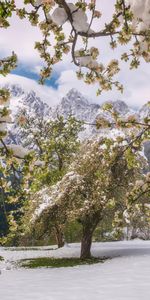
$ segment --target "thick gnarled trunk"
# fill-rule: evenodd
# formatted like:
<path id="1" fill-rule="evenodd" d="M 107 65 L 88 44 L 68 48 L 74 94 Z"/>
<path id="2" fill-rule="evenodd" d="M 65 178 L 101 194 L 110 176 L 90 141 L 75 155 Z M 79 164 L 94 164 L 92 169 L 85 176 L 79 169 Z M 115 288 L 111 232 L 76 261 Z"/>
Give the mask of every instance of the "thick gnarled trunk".
<path id="1" fill-rule="evenodd" d="M 63 247 L 65 243 L 64 239 L 64 235 L 61 229 L 62 228 L 56 227 L 55 228 L 55 236 L 58 247 L 59 248 Z"/>
<path id="2" fill-rule="evenodd" d="M 91 258 L 91 252 L 92 238 L 93 232 L 91 232 L 91 231 L 87 229 L 88 230 L 85 230 L 84 229 L 82 238 L 81 243 L 81 251 L 80 258 L 82 259 L 86 259 Z"/>
<path id="3" fill-rule="evenodd" d="M 81 251 L 80 258 L 83 259 L 89 259 L 91 258 L 91 254 L 92 238 L 94 232 L 100 220 L 100 218 L 99 214 L 95 215 L 94 214 L 93 222 L 89 222 L 89 220 L 86 220 L 86 224 L 83 224 L 83 230 L 81 244 Z"/>
<path id="4" fill-rule="evenodd" d="M 81 244 L 81 251 L 80 258 L 83 259 L 87 259 L 91 258 L 91 252 L 92 238 L 93 234 L 98 222 L 92 222 L 95 224 L 91 224 L 89 223 L 83 226 L 83 230 Z"/>

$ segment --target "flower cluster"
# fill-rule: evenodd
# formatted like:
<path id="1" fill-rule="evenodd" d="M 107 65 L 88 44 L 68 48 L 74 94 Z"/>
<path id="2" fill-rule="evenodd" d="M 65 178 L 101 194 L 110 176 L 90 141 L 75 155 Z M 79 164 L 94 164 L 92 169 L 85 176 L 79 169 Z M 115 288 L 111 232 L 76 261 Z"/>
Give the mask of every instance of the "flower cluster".
<path id="1" fill-rule="evenodd" d="M 34 4 L 35 6 L 46 5 L 47 4 L 51 6 L 55 5 L 55 1 L 53 0 L 36 0 Z"/>
<path id="2" fill-rule="evenodd" d="M 97 48 L 93 47 L 91 48 L 87 51 L 86 52 L 84 48 L 78 49 L 80 50 L 75 51 L 75 56 L 81 68 L 82 67 L 86 67 L 92 70 L 96 70 L 97 72 L 101 70 L 102 70 L 102 66 L 97 62 L 97 58 L 99 54 L 99 52 Z"/>
<path id="3" fill-rule="evenodd" d="M 10 96 L 8 91 L 4 89 L 1 89 L 0 92 L 0 138 L 2 138 L 6 136 L 7 134 L 7 123 L 11 123 L 12 121 L 11 114 L 11 110 L 9 108 L 9 98 Z"/>

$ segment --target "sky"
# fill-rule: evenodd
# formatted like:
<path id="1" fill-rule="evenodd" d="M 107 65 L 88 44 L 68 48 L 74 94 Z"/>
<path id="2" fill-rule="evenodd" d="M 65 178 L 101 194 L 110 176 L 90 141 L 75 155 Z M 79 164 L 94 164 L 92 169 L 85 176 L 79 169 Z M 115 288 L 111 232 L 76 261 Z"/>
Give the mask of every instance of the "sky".
<path id="1" fill-rule="evenodd" d="M 75 73 L 76 69 L 74 65 L 72 64 L 70 55 L 64 56 L 62 62 L 56 65 L 53 71 L 52 76 L 46 83 L 46 85 L 42 86 L 38 84 L 39 71 L 43 63 L 40 58 L 37 51 L 34 48 L 35 41 L 41 40 L 41 34 L 38 28 L 32 26 L 25 20 L 20 20 L 15 14 L 10 20 L 11 25 L 7 30 L 0 28 L 0 58 L 10 54 L 13 49 L 18 57 L 18 67 L 11 74 L 6 77 L 0 77 L 0 84 L 11 83 L 16 83 L 22 86 L 27 91 L 34 89 L 44 102 L 48 103 L 51 106 L 56 105 L 65 94 L 72 88 L 76 88 L 87 97 L 90 101 L 95 102 L 100 104 L 107 100 L 115 100 L 119 99 L 124 101 L 131 106 L 137 107 L 141 106 L 150 100 L 150 87 L 149 83 L 150 75 L 150 67 L 143 61 L 138 69 L 130 71 L 128 64 L 123 64 L 121 71 L 117 77 L 117 78 L 124 86 L 124 92 L 122 96 L 115 88 L 110 92 L 105 92 L 100 96 L 96 96 L 97 85 L 87 85 L 83 82 L 78 80 Z M 110 51 L 108 41 L 105 37 L 99 39 L 91 40 L 91 46 L 97 46 L 100 51 L 100 58 L 104 63 L 108 63 L 113 58 L 118 58 L 124 50 L 128 50 L 128 48 L 119 48 L 114 51 Z M 98 27 L 102 28 L 104 23 L 110 20 L 113 10 L 115 0 L 97 0 L 97 8 L 102 10 L 103 16 L 101 20 L 93 25 L 93 29 L 97 31 Z M 20 7 L 23 2 L 22 0 L 16 0 L 16 2 Z M 66 32 L 68 29 L 66 26 L 65 28 Z"/>

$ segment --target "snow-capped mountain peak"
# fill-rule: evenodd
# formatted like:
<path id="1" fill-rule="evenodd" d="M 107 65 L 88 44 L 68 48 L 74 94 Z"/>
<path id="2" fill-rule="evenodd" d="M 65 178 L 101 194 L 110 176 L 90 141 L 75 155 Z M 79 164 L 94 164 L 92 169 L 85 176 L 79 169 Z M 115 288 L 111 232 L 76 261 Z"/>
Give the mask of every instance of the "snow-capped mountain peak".
<path id="1" fill-rule="evenodd" d="M 72 115 L 73 116 L 79 120 L 89 121 L 89 122 L 95 118 L 98 110 L 100 107 L 100 105 L 96 104 L 89 103 L 89 102 L 80 92 L 75 89 L 71 89 L 67 94 L 66 96 L 62 98 L 61 102 L 57 106 L 57 107 L 53 109 L 53 112 L 54 116 L 57 115 L 62 115 L 66 118 L 70 115 Z"/>
<path id="2" fill-rule="evenodd" d="M 22 110 L 24 110 L 31 116 L 37 118 L 55 119 L 58 115 L 62 115 L 66 119 L 69 115 L 74 116 L 77 120 L 81 120 L 87 123 L 91 124 L 95 124 L 97 117 L 103 117 L 110 120 L 110 114 L 103 111 L 102 106 L 98 104 L 92 103 L 76 89 L 71 89 L 67 94 L 60 102 L 57 106 L 52 108 L 52 109 L 39 98 L 34 91 L 25 92 L 19 85 L 12 85 L 4 86 L 9 89 L 11 94 L 11 108 L 13 116 L 19 115 Z M 107 101 L 112 104 L 114 109 L 124 117 L 134 114 L 136 114 L 139 119 L 143 118 L 150 113 L 150 108 L 148 105 L 144 105 L 139 112 L 134 111 L 124 102 L 120 100 L 114 101 Z M 95 126 L 85 125 L 85 131 L 81 133 L 81 138 L 83 139 L 99 133 L 101 131 L 97 131 Z M 11 130 L 11 137 L 13 135 L 13 142 L 17 143 L 21 143 L 21 134 L 17 124 L 14 124 Z"/>
<path id="3" fill-rule="evenodd" d="M 12 116 L 15 118 L 16 114 L 17 115 L 23 110 L 27 111 L 28 114 L 36 116 L 49 117 L 51 109 L 50 108 L 50 107 L 39 98 L 34 91 L 25 92 L 22 88 L 21 86 L 14 84 L 8 84 L 3 87 L 7 88 L 10 92 L 11 96 L 10 103 L 10 108 L 12 112 Z"/>

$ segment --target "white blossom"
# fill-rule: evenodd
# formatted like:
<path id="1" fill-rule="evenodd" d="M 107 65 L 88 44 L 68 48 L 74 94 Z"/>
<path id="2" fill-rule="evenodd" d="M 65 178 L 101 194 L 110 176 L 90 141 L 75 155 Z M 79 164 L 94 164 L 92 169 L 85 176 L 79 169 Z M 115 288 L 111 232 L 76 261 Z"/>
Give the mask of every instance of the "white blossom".
<path id="1" fill-rule="evenodd" d="M 0 106 L 7 107 L 10 105 L 10 100 L 9 97 L 6 101 L 3 97 L 0 97 Z"/>
<path id="2" fill-rule="evenodd" d="M 0 123 L 0 132 L 6 132 L 7 130 L 7 125 L 4 123 Z"/>
<path id="3" fill-rule="evenodd" d="M 38 0 L 36 1 L 35 1 L 34 5 L 37 6 L 41 5 L 43 1 L 42 0 Z"/>
<path id="4" fill-rule="evenodd" d="M 142 187 L 144 183 L 144 181 L 142 180 L 138 180 L 137 179 L 136 184 L 137 189 L 138 187 Z"/>
<path id="5" fill-rule="evenodd" d="M 12 123 L 12 119 L 11 115 L 8 114 L 8 115 L 2 117 L 1 115 L 0 118 L 0 124 L 1 122 L 4 123 Z"/>
<path id="6" fill-rule="evenodd" d="M 41 167 L 45 165 L 45 162 L 40 160 L 35 161 L 35 164 L 33 165 L 38 166 L 40 167 L 41 165 Z"/>
<path id="7" fill-rule="evenodd" d="M 130 218 L 129 214 L 127 210 L 126 209 L 123 213 L 123 216 L 127 224 L 130 224 Z"/>
<path id="8" fill-rule="evenodd" d="M 20 145 L 11 144 L 7 146 L 8 149 L 12 151 L 14 156 L 16 156 L 16 157 L 21 159 L 24 158 L 28 153 L 29 155 L 29 150 L 25 148 Z"/>

